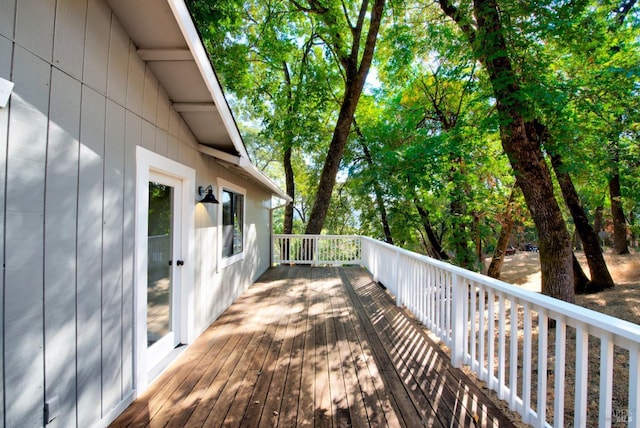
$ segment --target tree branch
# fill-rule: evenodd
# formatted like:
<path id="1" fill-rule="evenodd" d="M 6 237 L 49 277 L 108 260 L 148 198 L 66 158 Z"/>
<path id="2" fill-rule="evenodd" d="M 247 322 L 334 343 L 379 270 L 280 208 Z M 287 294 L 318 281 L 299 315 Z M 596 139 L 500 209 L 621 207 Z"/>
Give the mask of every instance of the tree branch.
<path id="1" fill-rule="evenodd" d="M 295 0 L 290 0 L 291 3 L 300 11 L 308 13 L 319 14 L 323 14 L 327 12 L 327 8 L 321 6 L 319 2 L 315 0 L 310 0 L 310 7 L 306 7 L 301 4 Z"/>
<path id="2" fill-rule="evenodd" d="M 469 17 L 464 15 L 457 7 L 452 4 L 450 0 L 437 0 L 443 12 L 456 23 L 463 32 L 473 46 L 475 42 L 476 38 L 476 31 Z"/>
<path id="3" fill-rule="evenodd" d="M 621 4 L 617 9 L 615 13 L 617 14 L 617 22 L 619 26 L 621 26 L 628 15 L 630 11 L 637 2 L 637 0 L 627 0 Z"/>

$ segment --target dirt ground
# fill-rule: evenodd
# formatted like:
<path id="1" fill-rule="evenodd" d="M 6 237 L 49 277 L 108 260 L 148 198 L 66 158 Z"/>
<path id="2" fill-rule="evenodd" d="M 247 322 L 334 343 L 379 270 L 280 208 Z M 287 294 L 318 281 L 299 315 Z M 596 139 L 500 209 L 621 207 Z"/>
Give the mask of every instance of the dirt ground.
<path id="1" fill-rule="evenodd" d="M 577 296 L 575 301 L 578 305 L 640 325 L 640 252 L 633 250 L 631 255 L 614 255 L 609 252 L 605 253 L 605 260 L 616 285 L 614 289 L 591 295 Z M 515 255 L 506 257 L 502 273 L 501 280 L 536 292 L 540 292 L 540 283 L 539 254 L 519 251 Z M 628 352 L 615 346 L 614 355 L 614 381 L 612 411 L 612 426 L 626 426 L 628 382 L 629 372 Z M 599 366 L 600 346 L 599 340 L 589 336 L 588 398 L 587 427 L 598 427 Z M 573 412 L 575 377 L 575 330 L 568 327 L 565 361 L 565 426 L 573 426 Z M 555 352 L 555 330 L 550 328 L 548 338 L 548 368 L 547 379 L 548 385 L 553 385 Z M 498 400 L 496 394 L 487 390 L 483 381 L 478 383 L 487 393 L 506 413 L 511 415 L 517 426 L 525 427 L 519 415 L 509 411 L 506 403 Z M 550 387 L 550 393 L 547 399 L 547 419 L 553 421 L 553 391 Z M 534 330 L 534 347 L 531 358 L 533 368 L 537 372 L 537 328 Z M 575 253 L 585 272 L 589 276 L 587 264 L 583 253 Z M 533 378 L 532 403 L 536 402 L 537 373 L 534 373 Z M 518 365 L 519 377 L 522 372 L 522 356 Z M 518 329 L 523 322 L 521 318 L 518 322 Z"/>
<path id="2" fill-rule="evenodd" d="M 616 285 L 614 289 L 609 290 L 596 294 L 576 297 L 576 303 L 581 306 L 635 323 L 640 325 L 640 252 L 634 251 L 628 255 L 614 255 L 609 252 L 605 252 L 605 260 Z M 539 253 L 523 252 L 518 251 L 515 255 L 506 257 L 500 280 L 534 291 L 540 292 L 540 280 Z M 578 251 L 576 255 L 588 277 L 589 272 L 584 253 Z"/>

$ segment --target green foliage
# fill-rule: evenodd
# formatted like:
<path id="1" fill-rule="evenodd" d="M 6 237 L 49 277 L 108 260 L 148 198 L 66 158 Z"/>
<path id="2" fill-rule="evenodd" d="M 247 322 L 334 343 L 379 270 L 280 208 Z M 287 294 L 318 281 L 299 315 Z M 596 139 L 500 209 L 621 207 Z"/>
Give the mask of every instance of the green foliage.
<path id="1" fill-rule="evenodd" d="M 374 73 L 360 102 L 323 232 L 330 233 L 360 233 L 384 240 L 381 205 L 396 245 L 426 253 L 430 245 L 416 203 L 427 212 L 433 230 L 455 263 L 478 269 L 477 246 L 492 251 L 514 181 L 512 170 L 502 150 L 493 89 L 458 26 L 445 18 L 437 4 L 418 1 L 393 1 L 388 4 L 390 16 L 381 29 L 374 59 Z M 250 0 L 221 2 L 190 0 L 189 5 L 229 97 L 251 155 L 257 164 L 284 186 L 282 159 L 284 150 L 291 147 L 296 186 L 294 233 L 304 231 L 344 90 L 345 69 L 360 5 L 357 1 Z M 612 147 L 616 148 L 624 202 L 630 221 L 640 212 L 640 110 L 638 100 L 640 85 L 639 15 L 636 7 L 621 20 L 617 3 L 605 0 L 515 2 L 498 1 L 507 39 L 507 51 L 491 53 L 510 57 L 521 79 L 516 101 L 528 106 L 524 117 L 544 123 L 552 133 L 544 148 L 550 153 L 560 153 L 589 214 L 607 201 L 607 180 L 612 168 Z M 522 197 L 515 201 L 514 243 L 537 240 Z M 471 2 L 461 2 L 460 13 L 470 16 Z M 328 13 L 317 13 L 320 4 Z"/>

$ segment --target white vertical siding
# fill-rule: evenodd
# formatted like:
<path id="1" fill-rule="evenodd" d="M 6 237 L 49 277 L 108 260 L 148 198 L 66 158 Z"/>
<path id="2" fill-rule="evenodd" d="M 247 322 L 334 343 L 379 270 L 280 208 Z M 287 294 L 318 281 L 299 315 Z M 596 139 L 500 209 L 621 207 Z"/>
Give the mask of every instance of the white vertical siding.
<path id="1" fill-rule="evenodd" d="M 81 83 L 57 69 L 52 70 L 45 195 L 44 271 L 45 380 L 55 379 L 54 383 L 46 381 L 45 400 L 57 397 L 61 405 L 60 414 L 56 421 L 59 426 L 71 426 L 75 425 L 76 397 L 75 372 L 76 312 L 75 304 L 76 292 L 76 235 L 78 167 Z"/>
<path id="2" fill-rule="evenodd" d="M 136 147 L 142 146 L 196 170 L 198 185 L 215 183 L 218 176 L 246 188 L 246 260 L 217 272 L 217 207 L 197 206 L 195 230 L 195 329 L 201 331 L 269 266 L 269 194 L 200 153 L 194 138 L 149 67 L 139 59 L 132 43 L 104 0 L 0 0 L 0 75 L 16 83 L 9 107 L 0 111 L 0 227 L 0 255 L 6 267 L 0 286 L 6 303 L 0 306 L 4 348 L 0 348 L 0 419 L 7 426 L 42 426 L 44 403 L 57 396 L 60 410 L 50 426 L 85 427 L 108 422 L 134 393 L 134 264 Z"/>
<path id="3" fill-rule="evenodd" d="M 4 231 L 5 207 L 4 203 L 6 168 L 6 158 L 8 122 L 8 108 L 0 109 L 0 259 L 4 263 L 5 258 L 3 245 L 5 238 Z M 11 79 L 11 68 L 12 46 L 11 42 L 0 35 L 0 77 L 7 79 Z M 4 331 L 4 305 L 0 305 L 0 331 Z M 0 340 L 0 366 L 4 368 L 4 352 L 2 343 Z M 4 294 L 4 276 L 0 274 L 0 293 Z M 4 386 L 4 370 L 0 370 L 0 386 Z M 4 405 L 0 405 L 0 421 L 4 421 Z M 0 388 L 0 403 L 4 403 L 4 388 Z M 3 24 L 3 20 L 0 16 L 0 29 Z"/>
<path id="4" fill-rule="evenodd" d="M 109 45 L 111 26 L 111 12 L 107 4 L 102 0 L 88 0 L 86 25 L 85 26 L 87 30 L 84 51 L 83 79 L 84 83 L 101 93 L 106 93 Z"/>
<path id="5" fill-rule="evenodd" d="M 124 174 L 123 227 L 123 274 L 122 331 L 122 366 L 123 370 L 122 377 L 122 391 L 123 397 L 134 388 L 133 380 L 134 376 L 133 368 L 134 354 L 134 344 L 135 340 L 133 328 L 134 324 L 134 272 L 135 268 L 134 261 L 135 242 L 131 237 L 135 236 L 135 224 L 136 166 L 134 160 L 136 156 L 136 147 L 140 145 L 142 120 L 139 116 L 127 110 L 125 121 L 125 144 L 124 148 L 125 168 Z"/>
<path id="6" fill-rule="evenodd" d="M 172 108 L 169 115 L 169 123 L 168 130 L 169 134 L 180 140 L 181 119 L 180 115 Z"/>
<path id="7" fill-rule="evenodd" d="M 127 99 L 126 106 L 128 110 L 138 116 L 142 116 L 144 96 L 145 63 L 141 61 L 137 55 L 135 46 L 130 42 L 128 66 L 127 95 Z"/>
<path id="8" fill-rule="evenodd" d="M 101 387 L 100 376 L 96 375 L 101 372 L 101 301 L 102 279 L 102 239 L 104 144 L 106 108 L 106 101 L 103 95 L 84 85 L 82 95 L 79 165 L 78 200 L 77 289 L 77 316 L 78 320 L 77 353 L 77 393 L 78 427 L 90 426 L 101 418 Z"/>
<path id="9" fill-rule="evenodd" d="M 17 2 L 15 36 L 16 42 L 28 50 L 46 61 L 50 62 L 52 58 L 55 9 L 56 0 L 21 0 Z"/>
<path id="10" fill-rule="evenodd" d="M 121 106 L 108 99 L 106 107 L 105 151 L 104 160 L 103 240 L 102 327 L 102 360 L 103 374 L 102 379 L 103 409 L 105 413 L 119 402 L 122 397 L 122 370 L 121 329 L 123 278 L 123 200 L 124 178 L 124 144 L 125 112 Z"/>
<path id="11" fill-rule="evenodd" d="M 129 40 L 121 25 L 117 19 L 112 19 L 109 43 L 109 49 L 107 73 L 107 94 L 108 98 L 121 105 L 126 105 L 128 72 L 129 50 L 130 45 Z"/>
<path id="12" fill-rule="evenodd" d="M 5 391 L 12 391 L 12 398 L 5 400 L 5 420 L 8 426 L 42 425 L 42 402 L 32 399 L 44 395 L 43 290 L 43 231 L 46 146 L 47 136 L 47 117 L 49 106 L 49 90 L 51 66 L 21 47 L 16 45 L 12 73 L 15 86 L 11 101 L 7 157 L 6 209 L 5 224 L 5 309 L 4 348 Z"/>
<path id="13" fill-rule="evenodd" d="M 0 0 L 0 10 L 2 10 L 2 14 L 0 14 L 0 34 L 12 40 L 14 36 L 14 24 L 15 16 L 16 0 Z M 5 63 L 9 65 L 9 62 Z"/>
<path id="14" fill-rule="evenodd" d="M 167 132 L 160 128 L 156 128 L 155 139 L 155 152 L 163 156 L 168 157 L 168 137 Z"/>
<path id="15" fill-rule="evenodd" d="M 218 265 L 217 227 L 219 222 L 218 206 L 199 205 L 196 209 L 196 246 L 199 250 L 196 272 L 196 284 L 201 283 L 195 290 L 195 299 L 198 305 L 196 309 L 196 324 L 198 329 L 204 329 L 211 321 L 215 319 L 252 283 L 269 267 L 270 257 L 269 245 L 270 235 L 269 223 L 270 213 L 267 206 L 270 196 L 267 192 L 234 174 L 231 170 L 218 167 L 214 160 L 207 160 L 208 169 L 215 171 L 216 176 L 228 182 L 246 189 L 245 202 L 245 258 L 222 269 Z M 212 175 L 202 179 L 203 184 L 217 184 Z"/>
<path id="16" fill-rule="evenodd" d="M 164 131 L 168 131 L 169 123 L 170 101 L 164 89 L 160 85 L 158 92 L 157 108 L 156 119 L 156 126 Z"/>
<path id="17" fill-rule="evenodd" d="M 151 123 L 143 119 L 142 126 L 142 136 L 141 145 L 148 150 L 155 151 L 156 130 L 155 126 Z"/>
<path id="18" fill-rule="evenodd" d="M 149 67 L 146 67 L 144 80 L 143 107 L 143 118 L 151 123 L 155 123 L 157 110 L 158 90 L 158 83 L 157 79 Z"/>
<path id="19" fill-rule="evenodd" d="M 69 74 L 78 80 L 82 79 L 84 56 L 85 25 L 87 9 L 87 0 L 57 0 L 56 11 L 56 20 L 53 51 L 53 63 L 60 69 Z"/>

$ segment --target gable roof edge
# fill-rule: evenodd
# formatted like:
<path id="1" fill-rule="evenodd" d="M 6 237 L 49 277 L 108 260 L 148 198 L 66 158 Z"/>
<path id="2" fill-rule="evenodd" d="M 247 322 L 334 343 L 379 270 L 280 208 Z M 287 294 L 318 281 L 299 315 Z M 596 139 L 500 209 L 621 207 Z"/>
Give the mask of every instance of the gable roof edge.
<path id="1" fill-rule="evenodd" d="M 238 128 L 220 84 L 189 11 L 184 0 L 167 0 L 172 12 L 198 67 L 228 133 L 238 154 L 238 166 L 247 172 L 253 178 L 273 192 L 276 196 L 289 202 L 291 198 L 251 162 Z M 200 151 L 204 153 L 203 146 L 200 144 Z"/>
<path id="2" fill-rule="evenodd" d="M 229 133 L 235 148 L 241 157 L 249 158 L 245 147 L 238 129 L 214 70 L 192 18 L 184 0 L 167 0 L 177 22 L 188 46 L 194 57 L 195 61 L 226 128 Z"/>

